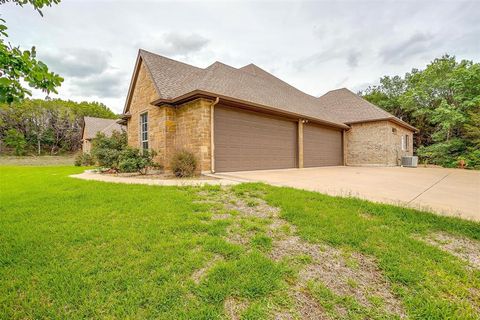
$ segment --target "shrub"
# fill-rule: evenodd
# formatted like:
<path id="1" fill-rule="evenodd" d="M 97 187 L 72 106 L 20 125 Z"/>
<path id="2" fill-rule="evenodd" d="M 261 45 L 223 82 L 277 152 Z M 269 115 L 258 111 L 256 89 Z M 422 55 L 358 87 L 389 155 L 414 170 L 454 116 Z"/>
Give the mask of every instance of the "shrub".
<path id="1" fill-rule="evenodd" d="M 127 147 L 121 151 L 119 158 L 119 163 L 118 168 L 120 172 L 138 172 L 142 174 L 146 174 L 149 166 L 158 166 L 153 162 L 153 158 L 155 155 L 154 151 L 136 149 L 136 148 Z"/>
<path id="2" fill-rule="evenodd" d="M 102 133 L 98 133 L 92 142 L 92 154 L 100 166 L 107 167 L 116 170 L 118 170 L 120 158 L 122 151 L 127 148 L 127 137 L 125 132 L 120 132 L 114 131 L 110 137 L 104 136 L 106 135 Z"/>
<path id="3" fill-rule="evenodd" d="M 27 142 L 22 132 L 19 131 L 15 129 L 9 129 L 8 131 L 7 129 L 4 139 L 5 145 L 14 149 L 15 151 L 15 155 L 19 156 L 25 154 L 25 148 L 27 144 Z"/>
<path id="4" fill-rule="evenodd" d="M 94 159 L 92 155 L 87 153 L 81 153 L 80 155 L 79 153 L 75 159 L 75 163 L 74 161 L 75 166 L 91 166 L 95 164 L 95 163 Z"/>
<path id="5" fill-rule="evenodd" d="M 197 167 L 197 161 L 194 155 L 190 152 L 183 150 L 175 153 L 172 159 L 171 163 L 171 167 L 173 172 L 175 176 L 180 177 L 189 177 L 193 176 Z"/>

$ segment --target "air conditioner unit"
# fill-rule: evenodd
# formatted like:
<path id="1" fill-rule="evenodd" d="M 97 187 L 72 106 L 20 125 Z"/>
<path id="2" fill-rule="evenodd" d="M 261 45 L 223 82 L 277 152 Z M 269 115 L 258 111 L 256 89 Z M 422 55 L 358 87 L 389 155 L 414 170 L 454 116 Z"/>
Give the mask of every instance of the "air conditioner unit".
<path id="1" fill-rule="evenodd" d="M 417 167 L 418 163 L 418 157 L 416 156 L 403 156 L 402 158 L 402 162 L 401 162 L 403 167 Z"/>

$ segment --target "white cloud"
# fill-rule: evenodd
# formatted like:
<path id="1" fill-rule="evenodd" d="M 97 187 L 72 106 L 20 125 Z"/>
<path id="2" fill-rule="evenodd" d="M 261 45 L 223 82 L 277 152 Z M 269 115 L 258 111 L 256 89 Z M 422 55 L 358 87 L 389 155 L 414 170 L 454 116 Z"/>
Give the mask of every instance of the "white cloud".
<path id="1" fill-rule="evenodd" d="M 77 96 L 97 98 L 121 98 L 125 95 L 126 85 L 125 85 L 129 80 L 127 76 L 117 71 L 108 71 L 102 73 L 79 79 L 74 79 L 71 81 L 72 89 L 72 93 Z"/>
<path id="2" fill-rule="evenodd" d="M 433 36 L 428 34 L 422 33 L 415 33 L 406 39 L 390 44 L 386 46 L 380 50 L 380 56 L 384 62 L 389 63 L 396 63 L 400 64 L 419 54 L 421 54 L 429 51 L 435 40 Z"/>
<path id="3" fill-rule="evenodd" d="M 108 69 L 111 57 L 111 53 L 107 51 L 87 48 L 65 48 L 56 50 L 44 53 L 38 57 L 47 64 L 52 71 L 56 72 L 68 77 L 82 78 L 102 73 Z"/>
<path id="4" fill-rule="evenodd" d="M 2 18 L 6 19 L 11 43 L 27 48 L 36 45 L 39 56 L 48 62 L 49 67 L 64 76 L 66 82 L 59 90 L 59 97 L 83 100 L 95 99 L 108 103 L 117 113 L 121 111 L 139 47 L 204 68 L 216 60 L 238 67 L 252 63 L 274 72 L 276 76 L 313 95 L 318 95 L 342 85 L 354 89 L 376 83 L 382 75 L 404 74 L 414 68 L 421 68 L 435 58 L 445 53 L 456 55 L 460 59 L 480 60 L 480 42 L 476 41 L 480 30 L 480 2 L 388 1 L 275 2 L 271 1 L 249 2 L 194 2 L 138 1 L 98 1 L 70 0 L 45 9 L 43 18 L 33 11 L 10 4 L 2 5 Z"/>

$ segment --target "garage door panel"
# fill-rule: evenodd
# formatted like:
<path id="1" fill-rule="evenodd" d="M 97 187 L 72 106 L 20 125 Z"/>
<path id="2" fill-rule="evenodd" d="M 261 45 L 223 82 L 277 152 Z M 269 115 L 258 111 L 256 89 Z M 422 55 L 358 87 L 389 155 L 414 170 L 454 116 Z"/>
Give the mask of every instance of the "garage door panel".
<path id="1" fill-rule="evenodd" d="M 343 164 L 343 156 L 342 133 L 341 131 L 313 124 L 309 123 L 309 124 L 304 125 L 304 167 L 334 166 Z"/>
<path id="2" fill-rule="evenodd" d="M 215 166 L 217 172 L 228 171 L 255 170 L 270 169 L 291 168 L 296 167 L 297 143 L 297 131 L 296 122 L 273 117 L 259 113 L 249 112 L 232 108 L 216 106 L 214 116 Z"/>

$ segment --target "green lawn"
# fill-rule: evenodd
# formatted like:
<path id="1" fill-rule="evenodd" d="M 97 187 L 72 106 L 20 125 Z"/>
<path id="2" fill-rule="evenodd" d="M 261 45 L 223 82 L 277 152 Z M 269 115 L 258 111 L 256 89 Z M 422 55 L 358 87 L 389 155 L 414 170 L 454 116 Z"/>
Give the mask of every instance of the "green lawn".
<path id="1" fill-rule="evenodd" d="M 154 318 L 159 319 L 265 319 L 280 316 L 302 319 L 317 312 L 330 319 L 385 319 L 405 317 L 415 319 L 480 319 L 480 270 L 463 258 L 461 250 L 477 250 L 480 239 L 480 224 L 367 201 L 331 197 L 315 193 L 260 184 L 241 184 L 230 189 L 216 187 L 186 188 L 112 184 L 72 179 L 67 176 L 84 170 L 76 167 L 0 167 L 0 319 Z M 471 246 L 450 252 L 423 240 L 434 234 L 444 234 Z"/>

